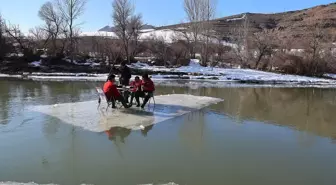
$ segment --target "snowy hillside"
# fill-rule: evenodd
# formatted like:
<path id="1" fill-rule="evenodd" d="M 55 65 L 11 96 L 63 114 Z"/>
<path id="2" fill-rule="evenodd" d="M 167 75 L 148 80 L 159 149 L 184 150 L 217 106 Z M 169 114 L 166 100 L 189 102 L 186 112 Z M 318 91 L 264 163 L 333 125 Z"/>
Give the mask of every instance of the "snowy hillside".
<path id="1" fill-rule="evenodd" d="M 154 39 L 163 40 L 168 43 L 171 43 L 175 40 L 185 40 L 187 36 L 189 38 L 193 38 L 193 34 L 192 33 L 183 31 L 185 29 L 183 28 L 175 28 L 174 30 L 172 29 L 145 29 L 141 30 L 141 34 L 139 35 L 139 39 L 141 40 L 145 40 Z M 83 32 L 82 31 L 81 36 L 91 36 L 110 37 L 117 38 L 117 36 L 115 32 L 103 31 L 96 31 L 94 32 Z M 234 44 L 221 41 L 223 45 L 224 45 L 232 47 L 236 47 L 236 45 Z M 210 42 L 217 43 L 218 43 L 218 40 L 214 38 L 210 38 Z M 204 39 L 204 36 L 200 35 L 199 34 L 199 39 Z"/>
<path id="2" fill-rule="evenodd" d="M 173 39 L 174 38 L 179 37 L 177 33 L 175 31 L 168 29 L 159 30 L 149 29 L 144 29 L 146 30 L 141 30 L 142 33 L 140 35 L 140 40 L 157 39 L 164 39 L 166 42 L 171 43 Z M 113 37 L 117 38 L 117 35 L 113 32 L 101 31 L 97 31 L 95 32 L 85 32 L 81 33 L 81 36 L 96 36 L 109 37 Z"/>

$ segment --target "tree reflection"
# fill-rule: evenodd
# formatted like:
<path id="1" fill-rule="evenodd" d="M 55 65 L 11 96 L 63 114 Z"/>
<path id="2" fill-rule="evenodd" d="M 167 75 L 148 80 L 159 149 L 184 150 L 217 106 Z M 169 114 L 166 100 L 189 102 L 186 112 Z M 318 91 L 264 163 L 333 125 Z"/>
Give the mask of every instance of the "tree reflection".
<path id="1" fill-rule="evenodd" d="M 8 114 L 8 109 L 10 100 L 10 96 L 9 83 L 8 81 L 1 81 L 0 84 L 0 97 L 1 95 L 0 102 L 0 108 L 1 106 L 0 115 L 0 125 L 6 125 L 8 122 L 9 115 Z"/>
<path id="2" fill-rule="evenodd" d="M 192 112 L 187 115 L 183 120 L 181 123 L 181 128 L 179 132 L 179 136 L 183 144 L 190 149 L 194 150 L 195 151 L 200 152 L 204 146 L 204 142 L 205 124 L 206 123 L 205 118 L 205 113 L 202 111 L 195 111 L 197 112 Z"/>
<path id="3" fill-rule="evenodd" d="M 213 109 L 238 118 L 239 119 L 249 120 L 250 119 L 270 123 L 275 123 L 282 126 L 293 127 L 299 130 L 311 132 L 321 136 L 332 137 L 336 137 L 336 125 L 334 121 L 336 118 L 336 103 L 334 99 L 334 90 L 305 88 L 298 89 L 288 88 L 238 88 L 234 89 L 215 89 L 215 91 L 221 91 L 220 98 L 224 98 L 224 102 L 210 107 Z"/>
<path id="4" fill-rule="evenodd" d="M 210 109 L 229 116 L 241 123 L 245 120 L 254 120 L 262 122 L 275 124 L 288 127 L 294 128 L 298 130 L 305 131 L 322 136 L 336 138 L 336 113 L 335 115 L 336 107 L 335 89 L 301 88 L 200 88 L 198 89 L 189 89 L 188 93 L 196 95 L 216 97 L 224 99 L 224 102 L 210 106 Z M 180 87 L 161 87 L 160 90 L 166 94 L 174 92 L 177 93 L 183 93 L 186 88 Z"/>

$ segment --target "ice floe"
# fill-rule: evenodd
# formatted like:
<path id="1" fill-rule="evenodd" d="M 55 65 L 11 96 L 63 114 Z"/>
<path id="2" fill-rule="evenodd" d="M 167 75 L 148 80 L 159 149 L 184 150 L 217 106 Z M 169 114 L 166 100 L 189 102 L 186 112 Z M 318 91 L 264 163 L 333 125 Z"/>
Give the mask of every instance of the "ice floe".
<path id="1" fill-rule="evenodd" d="M 203 108 L 212 104 L 217 103 L 224 100 L 216 98 L 195 96 L 184 94 L 173 94 L 167 95 L 155 96 L 155 105 L 152 103 L 147 107 L 145 111 L 135 108 L 126 109 L 122 108 L 118 109 L 106 109 L 106 104 L 104 103 L 98 109 L 98 101 L 91 101 L 61 104 L 57 104 L 57 106 L 51 105 L 33 106 L 28 108 L 29 110 L 52 116 L 66 123 L 94 132 L 102 132 L 108 130 L 113 127 L 121 127 L 129 129 L 138 130 L 150 125 L 155 124 L 192 112 Z"/>

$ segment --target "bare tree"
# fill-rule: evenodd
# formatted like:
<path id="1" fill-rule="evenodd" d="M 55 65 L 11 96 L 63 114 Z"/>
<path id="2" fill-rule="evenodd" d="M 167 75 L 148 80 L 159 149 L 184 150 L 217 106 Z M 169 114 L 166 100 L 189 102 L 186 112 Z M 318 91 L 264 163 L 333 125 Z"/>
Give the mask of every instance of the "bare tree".
<path id="1" fill-rule="evenodd" d="M 167 42 L 166 44 L 165 38 L 162 36 L 155 36 L 149 40 L 149 50 L 154 54 L 155 58 L 159 60 L 159 61 L 165 65 L 167 65 L 166 64 L 168 57 L 168 48 L 169 46 Z"/>
<path id="2" fill-rule="evenodd" d="M 117 61 L 121 58 L 123 49 L 120 43 L 120 40 L 112 39 L 114 38 L 105 37 L 103 42 L 103 46 L 105 55 L 106 56 L 108 60 L 108 63 L 109 67 L 112 63 L 113 67 L 117 62 L 121 62 L 119 61 Z"/>
<path id="3" fill-rule="evenodd" d="M 172 36 L 172 40 L 175 42 L 181 41 L 181 40 L 185 41 L 185 43 L 188 49 L 189 54 L 189 58 L 195 56 L 195 47 L 191 33 L 190 34 L 189 29 L 184 27 L 185 28 L 178 28 L 174 29 L 174 35 Z"/>
<path id="4" fill-rule="evenodd" d="M 26 48 L 24 39 L 24 35 L 21 31 L 19 26 L 17 25 L 13 25 L 9 23 L 7 25 L 6 23 L 5 30 L 6 36 L 11 38 L 14 42 L 13 44 L 15 45 L 19 45 L 20 48 L 23 52 Z"/>
<path id="5" fill-rule="evenodd" d="M 112 2 L 113 12 L 112 17 L 115 28 L 115 32 L 118 37 L 123 41 L 123 45 L 124 49 L 127 59 L 128 62 L 130 62 L 130 42 L 132 38 L 138 38 L 139 34 L 139 30 L 141 29 L 142 25 L 141 19 L 141 15 L 132 15 L 134 14 L 134 10 L 130 1 L 131 0 L 114 0 L 113 4 Z"/>
<path id="6" fill-rule="evenodd" d="M 189 22 L 188 27 L 187 25 L 188 30 L 192 35 L 192 42 L 194 43 L 190 49 L 191 49 L 191 57 L 194 58 L 195 58 L 195 48 L 198 43 L 200 34 L 202 33 L 202 18 L 203 14 L 202 9 L 205 8 L 201 6 L 203 6 L 202 0 L 184 0 L 184 10 L 187 15 L 187 18 Z"/>
<path id="7" fill-rule="evenodd" d="M 52 2 L 46 2 L 46 3 L 42 5 L 39 11 L 39 17 L 45 22 L 45 26 L 42 28 L 49 33 L 49 36 L 52 43 L 52 51 L 55 56 L 57 53 L 57 39 L 59 39 L 61 32 L 62 24 L 64 24 L 64 20 L 62 16 L 60 11 L 58 11 L 58 10 Z"/>
<path id="8" fill-rule="evenodd" d="M 208 48 L 210 40 L 212 33 L 212 27 L 211 20 L 214 18 L 215 14 L 216 0 L 184 0 L 184 5 L 185 13 L 187 14 L 187 18 L 189 22 L 186 26 L 188 31 L 191 36 L 193 45 L 190 48 L 191 57 L 195 58 L 195 52 L 199 45 L 201 45 L 202 51 L 202 62 L 205 66 L 208 61 L 209 56 L 208 55 Z M 190 35 L 185 35 L 188 36 Z"/>
<path id="9" fill-rule="evenodd" d="M 112 66 L 116 65 L 117 63 L 121 62 L 122 50 L 122 48 L 120 48 L 120 45 L 113 42 L 111 45 L 108 46 L 106 51 L 109 63 L 109 65 L 110 67 L 112 63 Z"/>
<path id="10" fill-rule="evenodd" d="M 6 32 L 6 25 L 4 20 L 0 14 L 0 63 L 9 51 L 10 49 L 9 43 L 8 45 L 7 40 L 5 36 Z"/>
<path id="11" fill-rule="evenodd" d="M 50 35 L 48 31 L 41 27 L 36 27 L 29 30 L 29 34 L 28 39 L 30 39 L 35 45 L 36 49 L 46 49 L 46 47 L 49 41 L 50 37 Z"/>
<path id="12" fill-rule="evenodd" d="M 78 18 L 83 14 L 85 6 L 87 0 L 57 0 L 58 7 L 61 13 L 62 17 L 66 23 L 67 32 L 64 33 L 67 35 L 70 42 L 69 51 L 70 56 L 72 61 L 74 60 L 74 55 L 76 39 L 76 31 L 78 32 L 77 28 L 78 24 L 75 23 Z"/>
<path id="13" fill-rule="evenodd" d="M 203 9 L 204 9 L 203 5 L 204 5 L 203 0 L 184 0 L 184 8 L 186 15 L 187 13 L 187 18 L 189 22 L 189 24 L 186 24 L 189 32 L 192 34 L 192 42 L 194 43 L 190 49 L 191 49 L 191 57 L 194 58 L 195 56 L 195 48 L 198 43 L 200 34 L 202 33 L 202 29 L 203 23 L 202 23 L 204 16 L 203 18 L 204 13 Z"/>
<path id="14" fill-rule="evenodd" d="M 189 64 L 189 61 L 185 60 L 188 58 L 188 45 L 186 41 L 179 41 L 172 43 L 169 48 L 170 48 L 170 52 L 169 55 L 173 60 L 174 64 L 181 65 L 185 65 Z"/>
<path id="15" fill-rule="evenodd" d="M 323 60 L 323 55 L 326 51 L 325 52 L 326 48 L 324 44 L 326 41 L 326 34 L 318 24 L 317 22 L 315 26 L 307 35 L 308 36 L 305 51 L 307 53 L 306 56 L 308 60 L 309 71 L 314 75 L 321 75 L 318 73 L 320 73 L 324 71 L 326 67 L 326 61 Z"/>
<path id="16" fill-rule="evenodd" d="M 246 13 L 244 16 L 244 19 L 241 25 L 238 25 L 231 30 L 230 32 L 231 38 L 231 42 L 233 42 L 234 52 L 235 57 L 243 68 L 248 66 L 248 61 L 250 57 L 249 44 L 249 35 L 250 37 L 249 27 L 250 27 L 248 15 Z"/>
<path id="17" fill-rule="evenodd" d="M 12 47 L 12 46 L 9 42 L 6 36 L 6 30 L 7 30 L 6 26 L 5 21 L 0 14 L 0 62 L 2 62 L 2 61 L 7 54 L 11 51 Z"/>
<path id="18" fill-rule="evenodd" d="M 255 50 L 255 54 L 254 56 L 255 60 L 255 64 L 254 68 L 258 68 L 260 63 L 261 62 L 263 58 L 268 57 L 266 56 L 270 57 L 275 47 L 273 41 L 275 37 L 273 36 L 272 31 L 266 30 L 261 31 L 263 32 L 255 33 L 253 36 L 253 43 Z M 263 68 L 264 70 L 267 66 L 269 61 L 268 61 L 264 64 Z"/>
<path id="19" fill-rule="evenodd" d="M 136 15 L 131 18 L 131 23 L 130 21 L 129 29 L 134 31 L 133 36 L 131 38 L 131 57 L 135 57 L 140 51 L 141 49 L 141 45 L 139 41 L 141 33 L 141 30 L 143 26 L 142 17 L 141 15 Z"/>
<path id="20" fill-rule="evenodd" d="M 213 25 L 210 21 L 215 17 L 216 7 L 216 0 L 202 0 L 202 15 L 203 27 L 202 25 L 203 31 L 203 40 L 202 57 L 202 61 L 203 65 L 206 65 L 208 63 L 209 57 L 209 47 L 210 39 L 213 38 L 214 38 L 215 33 L 213 30 Z"/>

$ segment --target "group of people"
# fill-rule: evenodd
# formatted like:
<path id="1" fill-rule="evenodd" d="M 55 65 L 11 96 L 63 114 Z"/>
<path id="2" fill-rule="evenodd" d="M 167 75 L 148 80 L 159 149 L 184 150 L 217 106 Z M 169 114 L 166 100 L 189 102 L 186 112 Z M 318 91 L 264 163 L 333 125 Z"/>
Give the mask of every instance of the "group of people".
<path id="1" fill-rule="evenodd" d="M 116 85 L 115 74 L 109 74 L 108 78 L 103 87 L 103 91 L 108 101 L 112 103 L 112 108 L 116 108 L 115 103 L 117 101 L 121 102 L 125 108 L 130 108 L 133 104 L 134 97 L 136 101 L 136 107 L 144 108 L 148 101 L 152 97 L 155 90 L 155 86 L 153 82 L 147 74 L 142 75 L 142 81 L 139 76 L 136 76 L 134 80 L 130 82 L 131 77 L 131 73 L 129 68 L 127 67 L 126 63 L 122 63 L 121 67 L 119 71 L 121 73 L 120 82 L 120 86 L 130 86 L 130 91 L 126 91 L 122 93 L 118 90 L 118 86 Z M 142 104 L 140 104 L 140 97 L 144 97 Z M 129 95 L 131 95 L 131 99 L 129 102 Z"/>

